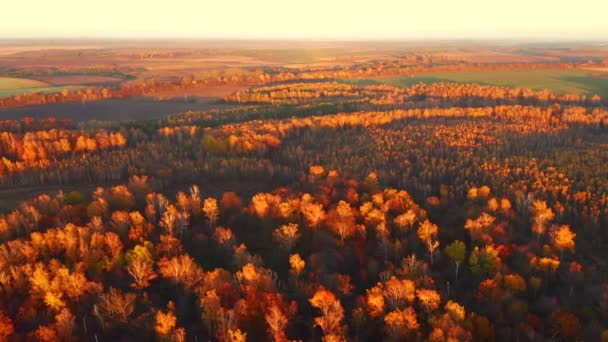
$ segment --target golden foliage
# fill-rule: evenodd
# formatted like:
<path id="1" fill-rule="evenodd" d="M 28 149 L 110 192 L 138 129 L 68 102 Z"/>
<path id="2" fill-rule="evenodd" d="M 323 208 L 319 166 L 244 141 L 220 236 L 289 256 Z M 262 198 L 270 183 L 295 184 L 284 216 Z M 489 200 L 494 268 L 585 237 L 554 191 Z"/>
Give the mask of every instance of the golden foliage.
<path id="1" fill-rule="evenodd" d="M 320 317 L 316 317 L 314 321 L 316 326 L 319 326 L 323 331 L 326 336 L 332 335 L 339 336 L 343 336 L 344 329 L 342 322 L 344 315 L 344 309 L 339 301 L 332 292 L 331 292 L 320 287 L 309 301 L 312 306 L 320 310 L 322 314 Z"/>
<path id="2" fill-rule="evenodd" d="M 556 248 L 560 251 L 569 250 L 573 250 L 575 246 L 574 239 L 577 235 L 571 231 L 569 225 L 561 225 L 551 231 L 550 235 L 553 243 Z"/>
<path id="3" fill-rule="evenodd" d="M 427 289 L 416 289 L 416 296 L 420 304 L 425 310 L 430 311 L 436 310 L 439 306 L 441 299 L 439 293 L 433 290 Z"/>
<path id="4" fill-rule="evenodd" d="M 415 310 L 411 307 L 406 307 L 405 309 L 401 310 L 398 309 L 388 313 L 384 318 L 384 320 L 388 333 L 395 336 L 404 337 L 408 335 L 412 331 L 418 330 L 420 327 Z"/>

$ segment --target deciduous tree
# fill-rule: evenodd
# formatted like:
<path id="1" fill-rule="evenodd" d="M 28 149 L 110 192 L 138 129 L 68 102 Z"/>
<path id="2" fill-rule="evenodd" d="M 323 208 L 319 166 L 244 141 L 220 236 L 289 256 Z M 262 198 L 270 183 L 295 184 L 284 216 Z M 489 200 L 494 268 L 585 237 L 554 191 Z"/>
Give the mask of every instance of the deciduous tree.
<path id="1" fill-rule="evenodd" d="M 455 266 L 455 272 L 456 280 L 458 277 L 459 265 L 465 260 L 466 252 L 466 248 L 465 244 L 461 241 L 456 240 L 446 247 L 445 251 L 449 258 L 454 262 Z"/>
<path id="2" fill-rule="evenodd" d="M 326 336 L 333 336 L 341 339 L 344 333 L 344 327 L 342 321 L 344 317 L 344 310 L 340 302 L 333 293 L 320 287 L 309 301 L 312 306 L 320 310 L 322 315 L 314 319 L 315 325 L 321 328 Z"/>
<path id="3" fill-rule="evenodd" d="M 440 244 L 437 238 L 438 230 L 438 226 L 432 223 L 428 219 L 420 223 L 417 233 L 419 238 L 424 242 L 427 249 L 429 251 L 431 264 L 433 263 L 433 259 L 434 251 L 438 248 Z"/>

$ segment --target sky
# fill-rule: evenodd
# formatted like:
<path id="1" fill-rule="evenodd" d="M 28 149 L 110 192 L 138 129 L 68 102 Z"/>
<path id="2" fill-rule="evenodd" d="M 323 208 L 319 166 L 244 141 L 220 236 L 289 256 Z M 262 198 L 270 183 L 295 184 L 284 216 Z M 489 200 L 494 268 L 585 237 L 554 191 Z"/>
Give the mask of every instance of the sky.
<path id="1" fill-rule="evenodd" d="M 0 20 L 0 38 L 190 38 L 213 39 L 279 39 L 356 40 L 444 39 L 497 38 L 537 38 L 592 40 L 608 40 L 608 0 L 415 0 L 153 0 L 19 0 L 4 2 Z"/>

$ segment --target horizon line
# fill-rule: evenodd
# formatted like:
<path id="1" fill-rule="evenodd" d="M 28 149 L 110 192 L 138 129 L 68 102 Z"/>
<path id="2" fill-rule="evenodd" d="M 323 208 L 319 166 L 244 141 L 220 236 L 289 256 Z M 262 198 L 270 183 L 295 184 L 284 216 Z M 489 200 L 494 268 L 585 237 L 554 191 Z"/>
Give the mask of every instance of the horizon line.
<path id="1" fill-rule="evenodd" d="M 423 42 L 427 41 L 438 42 L 477 41 L 522 42 L 527 42 L 531 41 L 538 42 L 603 43 L 608 43 L 608 38 L 601 38 L 597 37 L 587 38 L 563 37 L 549 36 L 497 36 L 493 37 L 489 36 L 464 36 L 450 37 L 446 36 L 414 37 L 405 37 L 401 38 L 391 37 L 384 38 L 354 37 L 243 37 L 211 37 L 179 36 L 110 36 L 18 36 L 0 36 L 0 41 L 24 41 L 47 40 L 72 41 L 81 40 L 116 41 L 164 41 L 168 40 L 183 41 L 244 42 L 333 42 L 339 43 L 344 42 Z"/>

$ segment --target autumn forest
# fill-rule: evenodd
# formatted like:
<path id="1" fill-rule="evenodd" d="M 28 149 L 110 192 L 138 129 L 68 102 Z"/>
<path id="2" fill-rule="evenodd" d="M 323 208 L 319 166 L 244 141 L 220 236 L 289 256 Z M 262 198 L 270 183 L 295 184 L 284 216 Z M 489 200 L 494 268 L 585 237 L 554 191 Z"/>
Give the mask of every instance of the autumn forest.
<path id="1" fill-rule="evenodd" d="M 215 43 L 161 46 L 116 44 L 93 48 L 76 45 L 27 49 L 9 42 L 0 43 L 0 341 L 435 341 L 608 341 L 608 49 L 604 46 L 414 45 L 385 44 L 283 47 L 260 42 L 246 48 Z M 499 75 L 516 75 L 505 84 Z"/>

